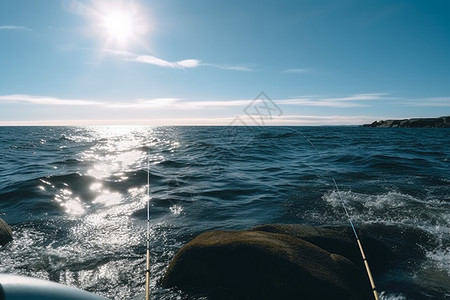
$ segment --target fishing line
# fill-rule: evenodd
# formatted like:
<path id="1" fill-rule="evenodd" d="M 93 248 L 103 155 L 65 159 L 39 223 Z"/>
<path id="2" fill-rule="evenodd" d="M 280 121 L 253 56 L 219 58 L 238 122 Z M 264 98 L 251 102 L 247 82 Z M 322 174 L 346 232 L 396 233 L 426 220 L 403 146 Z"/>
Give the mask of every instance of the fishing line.
<path id="1" fill-rule="evenodd" d="M 146 294 L 145 299 L 148 300 L 150 299 L 150 159 L 148 155 L 147 160 L 147 224 L 146 245 Z"/>
<path id="2" fill-rule="evenodd" d="M 378 292 L 377 292 L 374 280 L 370 269 L 369 264 L 367 259 L 361 242 L 358 235 L 350 214 L 341 195 L 339 188 L 335 179 L 331 173 L 327 171 L 332 180 L 334 187 L 336 190 L 340 203 L 341 203 L 348 220 L 352 229 L 358 245 L 364 264 L 369 280 L 373 294 L 375 300 L 379 300 Z M 299 131 L 293 128 L 287 128 L 294 131 L 304 138 L 312 147 L 321 160 L 325 162 L 321 154 L 316 147 L 312 141 Z"/>

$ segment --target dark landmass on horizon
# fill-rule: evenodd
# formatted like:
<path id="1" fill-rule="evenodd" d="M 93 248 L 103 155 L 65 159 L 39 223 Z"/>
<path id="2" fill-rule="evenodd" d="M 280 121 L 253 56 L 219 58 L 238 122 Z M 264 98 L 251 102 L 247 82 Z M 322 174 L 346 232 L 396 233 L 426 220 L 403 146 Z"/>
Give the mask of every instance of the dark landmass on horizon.
<path id="1" fill-rule="evenodd" d="M 365 127 L 369 127 L 392 128 L 450 128 L 450 116 L 443 116 L 436 118 L 416 118 L 396 120 L 386 120 L 376 121 L 370 124 L 365 124 L 361 126 Z"/>

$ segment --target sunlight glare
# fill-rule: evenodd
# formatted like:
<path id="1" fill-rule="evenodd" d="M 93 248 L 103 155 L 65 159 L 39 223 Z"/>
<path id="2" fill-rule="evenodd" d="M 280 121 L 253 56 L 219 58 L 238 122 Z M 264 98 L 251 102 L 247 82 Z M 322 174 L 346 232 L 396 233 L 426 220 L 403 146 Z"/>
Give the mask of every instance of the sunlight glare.
<path id="1" fill-rule="evenodd" d="M 103 26 L 109 38 L 117 42 L 121 43 L 125 43 L 129 39 L 135 34 L 134 24 L 133 24 L 131 16 L 126 13 L 122 12 L 118 12 L 113 11 L 105 15 L 103 19 Z"/>
<path id="2" fill-rule="evenodd" d="M 104 38 L 106 43 L 103 47 L 108 48 L 128 48 L 136 44 L 144 44 L 144 38 L 149 30 L 149 19 L 142 7 L 133 1 L 120 1 L 116 2 L 104 1 L 99 1 L 93 9 L 96 26 L 95 32 Z"/>

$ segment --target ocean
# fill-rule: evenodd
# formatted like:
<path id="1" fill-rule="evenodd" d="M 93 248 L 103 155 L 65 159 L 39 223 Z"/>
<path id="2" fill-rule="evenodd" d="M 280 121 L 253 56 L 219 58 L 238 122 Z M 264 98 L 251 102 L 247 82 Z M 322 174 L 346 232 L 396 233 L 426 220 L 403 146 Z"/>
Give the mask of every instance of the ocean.
<path id="1" fill-rule="evenodd" d="M 377 287 L 383 300 L 424 299 L 450 299 L 450 129 L 334 127 L 166 127 L 94 126 L 90 127 L 0 127 L 0 216 L 12 227 L 14 241 L 0 248 L 0 272 L 32 276 L 71 285 L 113 299 L 143 299 L 145 280 L 147 177 L 148 165 L 150 170 L 150 215 L 151 287 L 152 299 L 197 299 L 178 290 L 162 288 L 158 282 L 178 249 L 201 232 L 218 229 L 245 229 L 268 223 L 293 223 L 322 226 L 350 226 L 341 202 L 342 198 L 357 229 L 373 226 L 380 229 L 379 239 L 398 248 L 404 258 L 393 263 L 389 269 L 374 275 Z M 389 230 L 408 232 L 402 240 L 390 240 Z M 411 257 L 408 246 L 419 250 L 423 255 Z"/>

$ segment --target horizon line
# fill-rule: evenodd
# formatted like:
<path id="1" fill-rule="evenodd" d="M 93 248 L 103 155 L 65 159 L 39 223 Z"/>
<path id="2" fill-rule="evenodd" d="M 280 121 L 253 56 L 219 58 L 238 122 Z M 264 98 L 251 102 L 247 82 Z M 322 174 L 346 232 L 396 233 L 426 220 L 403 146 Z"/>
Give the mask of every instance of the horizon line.
<path id="1" fill-rule="evenodd" d="M 72 127 L 95 126 L 147 126 L 151 127 L 164 126 L 171 127 L 182 126 L 205 127 L 203 126 L 218 127 L 228 126 L 247 127 L 264 127 L 301 126 L 307 127 L 348 126 L 360 126 L 382 120 L 392 119 L 392 118 L 364 116 L 303 116 L 289 115 L 270 119 L 266 119 L 261 123 L 254 122 L 251 118 L 244 116 L 204 119 L 197 118 L 173 120 L 174 119 L 156 119 L 152 120 L 146 119 L 137 119 L 132 120 L 128 119 L 104 120 L 41 120 L 19 121 L 0 121 L 0 127 Z"/>

